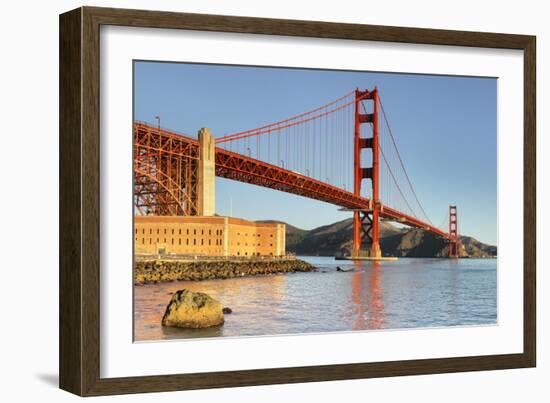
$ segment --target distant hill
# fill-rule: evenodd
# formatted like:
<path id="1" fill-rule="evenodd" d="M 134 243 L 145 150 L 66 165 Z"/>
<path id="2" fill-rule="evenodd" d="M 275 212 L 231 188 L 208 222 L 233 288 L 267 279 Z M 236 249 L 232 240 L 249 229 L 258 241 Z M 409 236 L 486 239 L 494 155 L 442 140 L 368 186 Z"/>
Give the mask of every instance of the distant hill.
<path id="1" fill-rule="evenodd" d="M 352 218 L 337 222 L 310 230 L 305 230 L 286 224 L 286 231 L 287 241 L 286 245 L 287 251 L 302 255 L 333 256 L 340 253 L 349 253 L 352 247 L 353 231 L 353 221 Z M 443 239 L 420 229 L 414 229 L 398 228 L 387 222 L 381 222 L 380 243 L 384 256 L 411 257 L 442 257 L 448 255 L 448 243 Z M 465 257 L 493 257 L 497 255 L 497 247 L 485 244 L 469 236 L 461 236 L 460 256 Z M 268 220 L 259 222 L 274 223 L 279 221 Z"/>

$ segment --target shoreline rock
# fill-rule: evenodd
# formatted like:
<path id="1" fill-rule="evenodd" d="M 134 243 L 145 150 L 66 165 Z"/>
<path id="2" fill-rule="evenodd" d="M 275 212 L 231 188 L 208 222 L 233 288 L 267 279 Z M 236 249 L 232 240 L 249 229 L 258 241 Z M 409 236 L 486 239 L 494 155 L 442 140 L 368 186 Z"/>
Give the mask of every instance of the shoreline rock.
<path id="1" fill-rule="evenodd" d="M 192 292 L 186 289 L 175 291 L 166 309 L 161 322 L 163 326 L 195 329 L 212 327 L 224 324 L 224 316 L 221 303 L 207 294 L 200 292 Z"/>
<path id="2" fill-rule="evenodd" d="M 151 260 L 136 261 L 134 268 L 134 285 L 140 285 L 150 283 L 178 281 L 196 281 L 214 279 L 224 279 L 247 276 L 276 274 L 298 272 L 309 272 L 317 270 L 314 266 L 302 260 L 297 259 L 293 260 L 261 260 L 239 261 L 226 260 L 220 261 L 191 261 L 167 260 Z"/>

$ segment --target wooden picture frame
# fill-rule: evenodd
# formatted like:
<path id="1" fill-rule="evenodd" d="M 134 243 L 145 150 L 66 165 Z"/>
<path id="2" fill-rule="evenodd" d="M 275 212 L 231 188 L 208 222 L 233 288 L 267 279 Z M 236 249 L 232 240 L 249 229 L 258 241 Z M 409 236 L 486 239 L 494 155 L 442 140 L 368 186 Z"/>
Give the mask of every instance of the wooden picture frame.
<path id="1" fill-rule="evenodd" d="M 536 365 L 536 146 L 535 133 L 536 93 L 536 42 L 534 36 L 320 22 L 241 17 L 83 7 L 60 15 L 60 296 L 60 388 L 82 396 L 101 395 L 320 381 L 532 367 Z M 99 90 L 100 25 L 109 25 L 308 37 L 442 45 L 523 50 L 524 54 L 524 255 L 523 259 L 524 301 L 523 353 L 498 355 L 283 368 L 116 378 L 100 378 L 100 314 L 99 299 L 100 287 L 99 268 L 100 222 L 99 205 L 100 201 Z"/>

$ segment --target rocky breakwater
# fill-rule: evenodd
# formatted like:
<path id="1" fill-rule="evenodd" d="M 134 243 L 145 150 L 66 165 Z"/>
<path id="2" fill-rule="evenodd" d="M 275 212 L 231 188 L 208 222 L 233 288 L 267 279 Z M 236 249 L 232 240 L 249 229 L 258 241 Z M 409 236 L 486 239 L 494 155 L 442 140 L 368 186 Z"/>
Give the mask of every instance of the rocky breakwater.
<path id="1" fill-rule="evenodd" d="M 136 261 L 134 269 L 134 284 L 139 285 L 154 282 L 177 281 L 203 280 L 212 279 L 224 279 L 244 276 L 278 274 L 296 272 L 308 272 L 315 271 L 315 267 L 307 262 L 297 259 L 244 260 L 194 261 L 162 260 L 146 260 Z"/>
<path id="2" fill-rule="evenodd" d="M 224 315 L 222 305 L 216 300 L 205 293 L 197 292 L 192 292 L 185 289 L 175 291 L 167 307 L 164 315 L 162 319 L 162 326 L 198 329 L 222 325 L 224 322 Z"/>

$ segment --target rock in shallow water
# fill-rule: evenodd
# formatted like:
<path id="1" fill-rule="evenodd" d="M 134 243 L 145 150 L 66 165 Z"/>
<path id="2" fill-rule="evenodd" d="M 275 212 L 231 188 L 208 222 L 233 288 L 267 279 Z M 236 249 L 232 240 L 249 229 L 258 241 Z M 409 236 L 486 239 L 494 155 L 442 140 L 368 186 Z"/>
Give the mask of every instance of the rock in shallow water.
<path id="1" fill-rule="evenodd" d="M 195 293 L 185 289 L 181 289 L 174 293 L 162 319 L 162 325 L 165 326 L 185 328 L 205 328 L 220 325 L 224 323 L 224 317 L 221 303 L 204 293 L 199 292 Z"/>

